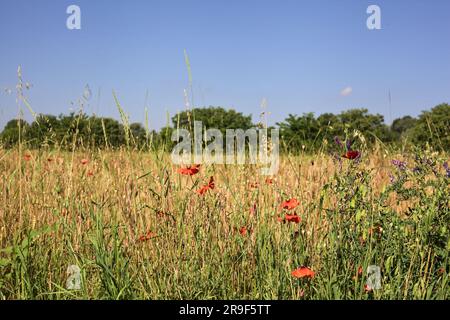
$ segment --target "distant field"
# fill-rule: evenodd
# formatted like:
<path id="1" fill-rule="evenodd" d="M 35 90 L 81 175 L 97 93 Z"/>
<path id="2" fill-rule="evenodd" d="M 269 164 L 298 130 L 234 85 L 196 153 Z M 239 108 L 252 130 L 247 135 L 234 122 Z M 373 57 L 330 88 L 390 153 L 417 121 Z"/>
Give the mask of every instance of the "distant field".
<path id="1" fill-rule="evenodd" d="M 0 149 L 0 299 L 341 299 L 450 299 L 449 271 L 450 229 L 450 179 L 443 165 L 449 155 L 426 153 L 404 157 L 381 152 L 363 153 L 360 160 L 337 159 L 325 154 L 281 157 L 279 174 L 268 179 L 254 166 L 201 165 L 197 174 L 184 175 L 171 162 L 168 154 L 126 151 L 55 152 Z M 81 268 L 81 286 L 79 290 L 66 290 L 67 270 L 71 264 Z M 376 290 L 367 285 L 369 265 L 380 267 L 381 287 Z"/>

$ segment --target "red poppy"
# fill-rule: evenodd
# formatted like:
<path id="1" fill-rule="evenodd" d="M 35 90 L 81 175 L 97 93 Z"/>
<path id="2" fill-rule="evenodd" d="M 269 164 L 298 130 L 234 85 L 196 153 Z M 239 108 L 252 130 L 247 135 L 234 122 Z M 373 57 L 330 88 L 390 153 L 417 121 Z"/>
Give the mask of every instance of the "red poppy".
<path id="1" fill-rule="evenodd" d="M 239 231 L 242 236 L 245 236 L 246 235 L 248 231 L 246 227 L 244 226 L 240 228 Z"/>
<path id="2" fill-rule="evenodd" d="M 361 276 L 363 272 L 362 267 L 363 266 L 359 266 L 357 271 L 356 275 L 351 278 L 354 280 L 355 280 L 360 276 Z"/>
<path id="3" fill-rule="evenodd" d="M 265 183 L 270 185 L 273 184 L 273 179 L 270 178 L 266 178 L 265 182 L 267 182 Z"/>
<path id="4" fill-rule="evenodd" d="M 352 160 L 359 158 L 361 154 L 359 151 L 355 151 L 352 150 L 348 151 L 343 155 L 341 156 L 347 159 Z"/>
<path id="5" fill-rule="evenodd" d="M 364 288 L 367 294 L 368 293 L 369 293 L 373 291 L 373 290 L 369 285 L 365 284 L 364 287 Z"/>
<path id="6" fill-rule="evenodd" d="M 189 166 L 185 168 L 179 168 L 177 172 L 183 175 L 187 175 L 191 176 L 196 174 L 198 173 L 200 169 L 200 165 L 198 164 L 190 166 Z"/>
<path id="7" fill-rule="evenodd" d="M 138 240 L 141 242 L 147 241 L 156 236 L 156 234 L 150 231 L 149 231 L 145 234 L 140 236 Z"/>
<path id="8" fill-rule="evenodd" d="M 306 267 L 303 266 L 299 268 L 293 271 L 292 271 L 291 275 L 296 278 L 310 278 L 310 279 L 314 278 L 315 274 L 315 272 L 310 269 Z"/>
<path id="9" fill-rule="evenodd" d="M 285 220 L 288 222 L 292 222 L 297 224 L 301 222 L 301 218 L 295 213 L 291 215 L 287 214 L 285 216 Z"/>
<path id="10" fill-rule="evenodd" d="M 211 190 L 215 188 L 214 178 L 212 177 L 211 176 L 208 185 L 205 185 L 198 190 L 197 191 L 198 194 L 200 195 L 204 195 L 207 191 L 211 189 Z"/>
<path id="11" fill-rule="evenodd" d="M 298 200 L 294 198 L 288 200 L 283 202 L 281 205 L 282 208 L 284 209 L 291 210 L 295 208 L 300 204 Z"/>
<path id="12" fill-rule="evenodd" d="M 81 162 L 82 165 L 85 165 L 89 163 L 89 160 L 87 159 L 82 159 Z"/>
<path id="13" fill-rule="evenodd" d="M 31 159 L 31 155 L 29 154 L 25 154 L 23 157 L 24 160 L 26 161 L 30 161 Z"/>
<path id="14" fill-rule="evenodd" d="M 357 273 L 360 277 L 363 273 L 363 271 L 362 266 L 359 266 Z"/>
<path id="15" fill-rule="evenodd" d="M 92 177 L 94 175 L 93 171 L 89 170 L 87 173 L 88 178 L 89 177 Z"/>

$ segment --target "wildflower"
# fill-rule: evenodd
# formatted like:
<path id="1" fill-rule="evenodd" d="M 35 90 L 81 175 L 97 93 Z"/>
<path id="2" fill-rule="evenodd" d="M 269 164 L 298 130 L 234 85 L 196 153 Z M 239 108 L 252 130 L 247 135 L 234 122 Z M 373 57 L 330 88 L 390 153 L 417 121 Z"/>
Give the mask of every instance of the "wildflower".
<path id="1" fill-rule="evenodd" d="M 350 150 L 348 151 L 343 155 L 342 156 L 342 157 L 350 160 L 354 160 L 360 158 L 361 154 L 359 151 Z"/>
<path id="2" fill-rule="evenodd" d="M 239 233 L 243 236 L 244 236 L 246 235 L 248 231 L 246 227 L 244 226 L 239 229 Z"/>
<path id="3" fill-rule="evenodd" d="M 334 139 L 335 143 L 340 147 L 341 147 L 342 149 L 343 145 L 339 137 L 337 136 L 335 136 Z"/>
<path id="4" fill-rule="evenodd" d="M 395 183 L 395 177 L 391 174 L 389 174 L 390 183 L 392 184 Z"/>
<path id="5" fill-rule="evenodd" d="M 346 147 L 347 151 L 351 151 L 351 146 L 353 143 L 353 141 L 349 140 L 347 140 L 346 143 Z"/>
<path id="6" fill-rule="evenodd" d="M 363 271 L 362 266 L 359 266 L 358 269 L 357 273 L 360 277 L 362 275 Z"/>
<path id="7" fill-rule="evenodd" d="M 292 222 L 297 224 L 301 222 L 301 218 L 295 213 L 291 215 L 287 214 L 285 216 L 285 220 L 288 222 Z"/>
<path id="8" fill-rule="evenodd" d="M 85 165 L 89 163 L 89 160 L 87 159 L 82 159 L 81 162 L 82 165 Z"/>
<path id="9" fill-rule="evenodd" d="M 369 293 L 373 291 L 373 290 L 369 285 L 365 284 L 364 287 L 366 293 Z"/>
<path id="10" fill-rule="evenodd" d="M 138 240 L 141 242 L 147 241 L 155 237 L 156 235 L 156 234 L 150 231 L 149 231 L 145 234 L 140 236 Z"/>
<path id="11" fill-rule="evenodd" d="M 265 183 L 270 185 L 273 184 L 273 179 L 271 178 L 266 178 L 265 181 Z"/>
<path id="12" fill-rule="evenodd" d="M 89 170 L 87 173 L 88 178 L 89 177 L 92 177 L 94 175 L 93 171 Z"/>
<path id="13" fill-rule="evenodd" d="M 450 178 L 450 168 L 447 162 L 446 161 L 443 165 L 443 166 L 446 171 L 446 177 L 449 178 Z"/>
<path id="14" fill-rule="evenodd" d="M 26 161 L 30 161 L 31 159 L 31 155 L 29 154 L 25 154 L 23 157 L 24 160 Z"/>
<path id="15" fill-rule="evenodd" d="M 392 160 L 392 164 L 401 170 L 405 170 L 406 168 L 406 163 L 399 160 Z"/>
<path id="16" fill-rule="evenodd" d="M 309 268 L 303 266 L 299 268 L 292 271 L 291 275 L 296 278 L 310 278 L 310 279 L 314 278 L 315 274 L 316 273 Z"/>
<path id="17" fill-rule="evenodd" d="M 200 195 L 204 195 L 207 191 L 211 189 L 211 190 L 215 188 L 214 179 L 213 177 L 210 177 L 209 183 L 206 185 L 205 185 L 198 190 L 197 191 L 198 194 Z"/>
<path id="18" fill-rule="evenodd" d="M 359 276 L 362 276 L 363 272 L 362 266 L 359 266 L 355 276 L 352 277 L 353 280 L 357 279 Z"/>
<path id="19" fill-rule="evenodd" d="M 183 175 L 187 175 L 191 176 L 196 174 L 198 173 L 200 169 L 200 165 L 196 164 L 198 165 L 189 166 L 185 168 L 179 168 L 177 172 Z"/>
<path id="20" fill-rule="evenodd" d="M 287 200 L 282 203 L 281 206 L 284 209 L 291 210 L 295 208 L 300 204 L 298 200 L 294 198 Z"/>

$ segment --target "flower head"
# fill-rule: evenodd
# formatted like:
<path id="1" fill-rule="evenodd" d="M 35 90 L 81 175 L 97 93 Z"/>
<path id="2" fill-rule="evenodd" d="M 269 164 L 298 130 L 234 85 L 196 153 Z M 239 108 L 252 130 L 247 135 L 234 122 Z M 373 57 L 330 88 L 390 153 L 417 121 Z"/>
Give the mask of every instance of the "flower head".
<path id="1" fill-rule="evenodd" d="M 449 178 L 450 178 L 450 168 L 447 162 L 446 161 L 443 165 L 443 166 L 446 171 L 446 177 Z"/>
<path id="2" fill-rule="evenodd" d="M 287 200 L 282 203 L 281 206 L 284 209 L 291 210 L 295 208 L 300 204 L 298 200 L 294 198 Z"/>
<path id="3" fill-rule="evenodd" d="M 406 168 L 406 163 L 399 160 L 392 160 L 392 164 L 401 170 L 405 170 Z"/>
<path id="4" fill-rule="evenodd" d="M 177 172 L 183 175 L 187 175 L 191 176 L 196 174 L 198 173 L 200 169 L 200 165 L 195 165 L 189 166 L 185 168 L 179 168 Z"/>
<path id="5" fill-rule="evenodd" d="M 360 158 L 361 154 L 359 151 L 349 150 L 351 151 L 347 151 L 344 155 L 343 153 L 342 157 L 350 160 L 354 160 Z"/>
<path id="6" fill-rule="evenodd" d="M 316 273 L 309 268 L 303 266 L 299 268 L 292 271 L 291 275 L 296 278 L 307 278 L 311 279 L 314 278 L 315 274 Z"/>
<path id="7" fill-rule="evenodd" d="M 287 214 L 285 216 L 285 220 L 288 222 L 292 222 L 297 224 L 301 222 L 301 218 L 295 213 L 291 215 Z"/>
<path id="8" fill-rule="evenodd" d="M 211 190 L 215 188 L 214 178 L 211 176 L 208 184 L 206 185 L 205 185 L 198 190 L 197 191 L 198 194 L 200 195 L 204 195 L 207 191 L 211 189 Z"/>

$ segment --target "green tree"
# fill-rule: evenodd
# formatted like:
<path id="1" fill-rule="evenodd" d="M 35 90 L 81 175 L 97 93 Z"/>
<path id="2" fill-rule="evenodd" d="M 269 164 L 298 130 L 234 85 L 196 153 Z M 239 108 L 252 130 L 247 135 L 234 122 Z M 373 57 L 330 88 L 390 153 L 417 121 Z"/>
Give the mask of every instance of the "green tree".
<path id="1" fill-rule="evenodd" d="M 7 147 L 11 147 L 18 143 L 19 139 L 19 128 L 20 128 L 22 135 L 26 135 L 29 129 L 29 125 L 25 120 L 21 119 L 15 119 L 8 121 L 8 122 L 0 135 L 0 139 L 4 144 Z"/>
<path id="2" fill-rule="evenodd" d="M 436 106 L 429 111 L 423 111 L 412 130 L 412 139 L 414 143 L 422 145 L 428 143 L 445 151 L 450 151 L 450 105 L 446 103 L 443 103 Z"/>
<path id="3" fill-rule="evenodd" d="M 227 110 L 221 107 L 213 107 L 212 106 L 205 108 L 195 108 L 189 112 L 185 111 L 179 113 L 172 117 L 172 121 L 174 128 L 179 128 L 193 129 L 194 121 L 201 121 L 203 125 L 203 128 L 209 129 L 210 128 L 215 128 L 221 130 L 224 134 L 226 129 L 241 129 L 246 130 L 254 126 L 251 119 L 251 115 L 247 116 L 243 115 L 243 114 L 232 109 Z"/>

